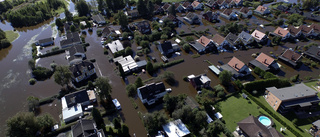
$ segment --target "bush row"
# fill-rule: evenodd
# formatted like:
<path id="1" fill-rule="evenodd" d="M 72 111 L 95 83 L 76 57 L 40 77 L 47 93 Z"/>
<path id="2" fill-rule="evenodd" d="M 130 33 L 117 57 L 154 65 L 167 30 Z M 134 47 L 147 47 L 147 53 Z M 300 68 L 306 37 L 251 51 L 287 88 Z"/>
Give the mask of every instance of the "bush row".
<path id="1" fill-rule="evenodd" d="M 273 19 L 268 17 L 265 17 L 259 14 L 257 14 L 253 12 L 254 15 L 269 21 L 271 21 L 269 22 L 273 21 Z"/>
<path id="2" fill-rule="evenodd" d="M 254 90 L 265 90 L 265 88 L 270 87 L 274 87 L 281 88 L 291 86 L 290 82 L 286 79 L 272 78 L 268 78 L 270 79 L 259 80 L 248 83 L 244 85 L 244 89 L 250 92 Z"/>
<path id="3" fill-rule="evenodd" d="M 264 105 L 254 97 L 247 91 L 246 90 L 242 90 L 243 93 L 247 94 L 249 98 L 253 101 L 263 109 L 274 118 L 278 121 L 284 126 L 288 128 L 287 129 L 291 132 L 296 136 L 299 137 L 303 137 L 300 133 L 295 130 L 295 128 L 288 124 L 281 118 L 276 114 L 274 113 L 278 113 L 273 110 L 271 110 Z"/>
<path id="4" fill-rule="evenodd" d="M 177 64 L 184 62 L 184 59 L 178 59 L 180 60 L 176 60 L 163 64 L 162 65 L 163 68 L 166 68 L 174 65 Z"/>
<path id="5" fill-rule="evenodd" d="M 58 95 L 55 95 L 42 99 L 39 100 L 39 105 L 47 104 L 52 102 L 56 99 Z"/>

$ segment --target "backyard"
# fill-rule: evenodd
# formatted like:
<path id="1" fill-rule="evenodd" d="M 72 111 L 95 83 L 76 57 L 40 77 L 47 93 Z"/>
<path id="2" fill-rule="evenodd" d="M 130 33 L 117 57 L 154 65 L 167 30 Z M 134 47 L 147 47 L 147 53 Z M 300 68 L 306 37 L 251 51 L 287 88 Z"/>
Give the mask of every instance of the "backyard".
<path id="1" fill-rule="evenodd" d="M 237 126 L 237 122 L 239 122 L 249 116 L 250 114 L 256 117 L 260 115 L 264 115 L 270 117 L 274 123 L 273 127 L 275 127 L 277 131 L 280 131 L 280 127 L 285 127 L 277 121 L 268 114 L 256 104 L 253 101 L 244 99 L 240 94 L 235 94 L 237 95 L 232 96 L 225 100 L 218 103 L 216 107 L 221 109 L 219 110 L 223 116 L 224 121 L 225 119 L 226 126 L 231 132 L 235 131 L 235 130 Z M 294 136 L 289 130 L 287 130 L 282 134 L 285 136 L 291 137 Z"/>

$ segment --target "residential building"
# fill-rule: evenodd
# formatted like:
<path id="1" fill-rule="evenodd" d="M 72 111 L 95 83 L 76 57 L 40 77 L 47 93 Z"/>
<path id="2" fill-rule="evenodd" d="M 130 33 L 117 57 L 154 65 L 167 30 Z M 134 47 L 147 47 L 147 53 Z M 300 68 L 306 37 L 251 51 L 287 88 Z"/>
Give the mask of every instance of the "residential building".
<path id="1" fill-rule="evenodd" d="M 97 23 L 98 24 L 105 24 L 106 22 L 105 18 L 100 14 L 98 14 L 93 16 L 92 15 L 93 22 Z"/>
<path id="2" fill-rule="evenodd" d="M 214 9 L 215 5 L 216 7 L 215 3 L 216 5 L 216 0 L 207 0 L 206 4 L 205 5 L 213 9 Z"/>
<path id="3" fill-rule="evenodd" d="M 225 9 L 221 14 L 220 12 L 220 16 L 226 19 L 230 20 L 234 20 L 238 19 L 235 13 L 232 9 Z"/>
<path id="4" fill-rule="evenodd" d="M 290 35 L 289 31 L 284 29 L 280 27 L 278 27 L 273 33 L 273 34 L 282 38 L 282 40 L 284 40 L 290 37 Z"/>
<path id="5" fill-rule="evenodd" d="M 212 39 L 213 42 L 217 48 L 217 49 L 221 49 L 225 47 L 224 46 L 228 45 L 228 43 L 226 39 L 222 36 L 219 34 L 215 34 Z"/>
<path id="6" fill-rule="evenodd" d="M 51 36 L 50 38 L 48 38 L 37 40 L 39 41 L 35 44 L 40 46 L 43 47 L 51 45 L 54 45 L 54 40 Z"/>
<path id="7" fill-rule="evenodd" d="M 185 125 L 180 119 L 176 119 L 178 120 L 172 121 L 164 125 L 162 125 L 163 129 L 167 135 L 169 137 L 185 137 L 189 135 L 191 133 Z"/>
<path id="8" fill-rule="evenodd" d="M 81 82 L 90 78 L 92 77 L 90 76 L 96 76 L 96 73 L 94 65 L 89 61 L 85 60 L 77 61 L 79 60 L 75 60 L 71 62 L 70 61 L 70 65 L 69 69 L 72 73 L 72 82 L 77 83 Z"/>
<path id="9" fill-rule="evenodd" d="M 234 6 L 235 4 L 234 0 L 225 0 L 225 8 L 230 8 Z"/>
<path id="10" fill-rule="evenodd" d="M 71 127 L 71 137 L 105 137 L 104 131 L 101 129 L 97 129 L 97 125 L 96 124 L 93 120 L 83 119 L 79 119 L 79 120 L 76 124 Z"/>
<path id="11" fill-rule="evenodd" d="M 267 35 L 264 33 L 258 30 L 255 30 L 251 35 L 255 40 L 257 43 L 261 43 L 266 42 L 267 38 Z"/>
<path id="12" fill-rule="evenodd" d="M 156 4 L 154 6 L 154 13 L 155 15 L 159 14 L 163 14 L 164 13 L 164 9 L 160 6 Z"/>
<path id="13" fill-rule="evenodd" d="M 189 12 L 186 17 L 182 18 L 190 24 L 199 24 L 200 23 L 199 18 L 195 13 Z"/>
<path id="14" fill-rule="evenodd" d="M 262 15 L 270 14 L 271 13 L 268 7 L 265 7 L 261 5 L 257 7 L 254 11 L 256 13 Z"/>
<path id="15" fill-rule="evenodd" d="M 294 51 L 290 49 L 288 49 L 278 57 L 279 60 L 284 62 L 295 68 L 299 66 L 299 63 L 302 56 L 301 54 L 297 53 Z"/>
<path id="16" fill-rule="evenodd" d="M 301 25 L 299 28 L 304 35 L 308 37 L 316 37 L 318 36 L 319 38 L 320 34 L 320 25 L 318 24 L 312 23 L 314 24 L 312 24 L 309 26 L 305 25 Z"/>
<path id="17" fill-rule="evenodd" d="M 166 56 L 167 55 L 172 53 L 178 50 L 180 48 L 178 47 L 179 48 L 175 47 L 174 49 L 173 43 L 172 45 L 171 41 L 166 41 L 162 43 L 157 46 L 157 47 L 161 54 Z"/>
<path id="18" fill-rule="evenodd" d="M 222 8 L 220 9 L 226 8 L 226 5 L 225 0 L 216 0 L 215 3 L 216 7 Z"/>
<path id="19" fill-rule="evenodd" d="M 210 11 L 208 11 L 202 15 L 202 17 L 210 22 L 214 22 L 218 20 L 219 13 L 215 12 L 213 12 L 209 10 Z"/>
<path id="20" fill-rule="evenodd" d="M 311 46 L 308 50 L 304 52 L 304 55 L 308 56 L 307 57 L 312 59 L 313 60 L 320 62 L 320 47 L 318 46 L 319 47 L 315 46 Z"/>
<path id="21" fill-rule="evenodd" d="M 276 10 L 284 12 L 288 11 L 290 9 L 288 7 L 283 5 L 280 5 L 276 7 Z"/>
<path id="22" fill-rule="evenodd" d="M 75 59 L 85 60 L 86 58 L 86 56 L 84 48 L 82 44 L 79 44 L 72 46 L 66 50 L 65 49 L 66 55 L 66 59 L 70 62 L 74 60 Z"/>
<path id="23" fill-rule="evenodd" d="M 238 58 L 234 57 L 228 62 L 228 63 L 221 66 L 222 71 L 223 70 L 230 71 L 235 78 L 247 76 L 251 74 L 249 67 L 246 65 L 241 61 Z"/>
<path id="24" fill-rule="evenodd" d="M 277 62 L 271 57 L 262 52 L 255 58 L 255 59 L 249 62 L 249 65 L 255 68 L 256 67 L 257 67 L 265 71 L 275 71 L 280 69 L 280 68 Z"/>
<path id="25" fill-rule="evenodd" d="M 117 35 L 114 29 L 110 27 L 105 27 L 102 31 L 102 36 L 100 37 L 108 38 L 112 38 L 112 35 Z"/>
<path id="26" fill-rule="evenodd" d="M 193 87 L 197 90 L 204 88 L 206 88 L 210 87 L 211 79 L 209 78 L 204 74 L 201 74 L 197 76 L 192 75 L 188 76 L 188 78 Z"/>
<path id="27" fill-rule="evenodd" d="M 239 11 L 240 14 L 245 18 L 247 18 L 252 16 L 252 10 L 251 10 L 247 7 L 242 7 Z"/>
<path id="28" fill-rule="evenodd" d="M 291 26 L 288 26 L 287 30 L 288 30 L 291 36 L 291 37 L 296 38 L 300 36 L 302 34 L 301 29 L 298 28 L 300 27 L 294 27 L 293 25 L 289 25 Z"/>
<path id="29" fill-rule="evenodd" d="M 188 1 L 185 2 L 181 5 L 184 7 L 185 11 L 193 11 L 193 7 L 190 2 L 186 2 Z"/>
<path id="30" fill-rule="evenodd" d="M 193 1 L 193 3 L 191 4 L 193 8 L 193 10 L 203 10 L 203 4 L 197 1 Z"/>
<path id="31" fill-rule="evenodd" d="M 151 34 L 151 27 L 148 21 L 144 20 L 145 21 L 142 21 L 134 23 L 134 24 L 142 34 Z"/>
<path id="32" fill-rule="evenodd" d="M 316 120 L 316 121 L 312 123 L 312 126 L 309 131 L 311 134 L 312 135 L 314 136 L 312 137 L 319 137 L 320 135 L 320 120 Z"/>
<path id="33" fill-rule="evenodd" d="M 170 6 L 172 5 L 168 3 L 165 3 L 162 7 L 164 10 L 165 11 L 167 12 L 168 11 Z"/>
<path id="34" fill-rule="evenodd" d="M 242 31 L 238 36 L 238 37 L 243 44 L 245 45 L 252 44 L 250 43 L 254 42 L 254 40 L 253 36 L 250 36 L 252 35 L 244 31 Z"/>
<path id="35" fill-rule="evenodd" d="M 115 63 L 116 63 L 120 64 L 124 72 L 125 73 L 127 74 L 131 72 L 134 72 L 146 67 L 147 62 L 144 60 L 142 60 L 137 62 L 132 58 L 133 57 L 129 55 L 125 57 L 121 56 L 113 59 Z"/>
<path id="36" fill-rule="evenodd" d="M 160 82 L 158 83 L 153 83 L 147 84 L 141 87 L 138 87 L 137 90 L 138 96 L 143 104 L 146 104 L 151 105 L 155 103 L 158 100 L 164 96 L 168 92 L 165 90 L 165 86 L 164 83 Z"/>
<path id="37" fill-rule="evenodd" d="M 269 105 L 276 111 L 282 114 L 292 111 L 300 113 L 305 112 L 309 113 L 310 111 L 311 110 L 317 108 L 320 101 L 319 97 L 317 95 L 318 92 L 302 83 L 300 84 L 296 84 L 290 87 L 281 88 L 279 89 L 275 87 L 266 88 L 266 93 L 265 98 Z"/>
<path id="38" fill-rule="evenodd" d="M 204 36 L 201 36 L 200 39 L 199 38 L 196 42 L 191 44 L 192 47 L 199 53 L 201 53 L 207 50 L 208 50 L 214 46 L 214 45 L 213 41 Z"/>
<path id="39" fill-rule="evenodd" d="M 121 40 L 114 40 L 116 41 L 112 41 L 112 42 L 107 44 L 109 49 L 110 49 L 111 53 L 113 54 L 119 51 L 124 50 L 124 48 L 121 42 L 119 41 Z"/>
<path id="40" fill-rule="evenodd" d="M 239 41 L 238 36 L 230 32 L 225 38 L 225 40 L 229 43 L 227 44 L 231 47 L 237 46 L 240 42 L 240 39 Z"/>
<path id="41" fill-rule="evenodd" d="M 89 106 L 96 102 L 96 96 L 94 91 L 92 90 L 82 90 L 78 91 L 68 94 L 61 98 L 63 120 L 67 123 L 77 119 L 81 116 L 83 115 L 83 110 L 87 110 L 89 107 L 87 106 Z"/>
<path id="42" fill-rule="evenodd" d="M 72 46 L 72 45 L 81 44 L 81 40 L 79 34 L 76 32 L 68 32 L 66 36 L 66 39 L 61 40 L 60 43 L 61 48 L 66 48 Z"/>
<path id="43" fill-rule="evenodd" d="M 174 3 L 176 4 L 172 4 L 175 6 L 175 10 L 180 13 L 183 12 L 185 12 L 185 10 L 183 6 L 178 2 Z"/>
<path id="44" fill-rule="evenodd" d="M 257 117 L 255 117 L 251 115 L 252 116 L 250 116 L 239 122 L 236 124 L 238 125 L 237 130 L 236 130 L 239 135 L 239 136 L 252 137 L 285 137 L 274 128 L 272 127 L 267 127 L 260 122 Z"/>
<path id="45" fill-rule="evenodd" d="M 244 1 L 245 0 L 233 0 L 233 1 L 236 7 L 237 6 L 238 8 L 238 6 L 242 6 Z"/>
<path id="46" fill-rule="evenodd" d="M 139 10 L 128 10 L 130 11 L 126 11 L 125 13 L 129 18 L 134 19 L 139 17 L 140 15 L 138 11 Z"/>
<path id="47" fill-rule="evenodd" d="M 178 25 L 180 22 L 180 20 L 175 16 L 171 14 L 168 15 L 164 17 L 163 16 L 163 20 L 167 19 L 173 22 L 173 24 L 174 24 Z"/>

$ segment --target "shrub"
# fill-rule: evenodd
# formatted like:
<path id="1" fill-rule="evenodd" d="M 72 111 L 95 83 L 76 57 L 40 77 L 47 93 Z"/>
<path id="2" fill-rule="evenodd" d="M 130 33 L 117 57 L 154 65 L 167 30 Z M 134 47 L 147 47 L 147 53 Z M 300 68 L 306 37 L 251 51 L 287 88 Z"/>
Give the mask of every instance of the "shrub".
<path id="1" fill-rule="evenodd" d="M 33 75 L 35 79 L 40 80 L 47 79 L 51 77 L 53 73 L 51 70 L 43 67 L 36 67 L 32 72 Z"/>
<path id="2" fill-rule="evenodd" d="M 188 77 L 186 75 L 185 77 L 184 75 L 183 80 L 187 82 L 188 81 Z"/>
<path id="3" fill-rule="evenodd" d="M 190 42 L 195 40 L 194 39 L 192 36 L 187 36 L 186 39 L 186 41 Z"/>
<path id="4" fill-rule="evenodd" d="M 36 79 L 32 78 L 29 80 L 29 84 L 32 85 L 34 85 L 36 83 Z"/>
<path id="5" fill-rule="evenodd" d="M 272 87 L 274 86 L 278 88 L 281 88 L 291 86 L 290 82 L 286 79 L 273 78 L 269 78 L 271 79 L 258 80 L 248 83 L 244 85 L 244 89 L 246 89 L 248 91 L 254 91 L 252 90 L 262 91 L 266 88 L 268 87 Z"/>
<path id="6" fill-rule="evenodd" d="M 172 66 L 176 64 L 178 64 L 184 62 L 184 59 L 178 59 L 180 60 L 176 60 L 163 64 L 162 67 L 165 68 Z"/>
<path id="7" fill-rule="evenodd" d="M 98 36 L 99 37 L 103 36 L 102 35 L 102 30 L 100 29 L 96 31 L 96 33 Z"/>
<path id="8" fill-rule="evenodd" d="M 317 63 L 315 62 L 313 62 L 309 65 L 314 68 L 317 66 Z"/>
<path id="9" fill-rule="evenodd" d="M 183 46 L 183 50 L 185 50 L 185 52 L 189 53 L 187 52 L 189 52 L 191 47 L 190 46 L 188 43 L 185 43 Z"/>
<path id="10" fill-rule="evenodd" d="M 135 97 L 136 95 L 136 91 L 137 93 L 136 88 L 136 86 L 134 84 L 130 84 L 126 86 L 126 90 L 129 97 Z"/>
<path id="11" fill-rule="evenodd" d="M 217 93 L 217 97 L 222 98 L 225 96 L 225 92 L 224 91 L 220 91 Z"/>

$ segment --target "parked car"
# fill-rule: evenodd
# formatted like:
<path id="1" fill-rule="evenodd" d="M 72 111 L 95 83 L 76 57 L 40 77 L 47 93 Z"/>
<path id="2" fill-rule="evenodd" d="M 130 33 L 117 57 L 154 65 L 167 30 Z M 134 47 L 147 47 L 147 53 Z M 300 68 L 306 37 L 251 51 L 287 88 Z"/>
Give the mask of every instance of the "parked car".
<path id="1" fill-rule="evenodd" d="M 164 56 L 163 56 L 160 58 L 164 61 L 163 62 L 167 63 L 168 62 L 168 58 Z"/>
<path id="2" fill-rule="evenodd" d="M 121 110 L 122 109 L 120 104 L 118 100 L 117 99 L 113 99 L 112 101 L 117 109 L 117 110 Z"/>
<path id="3" fill-rule="evenodd" d="M 217 62 L 221 65 L 225 64 L 220 60 Z"/>

